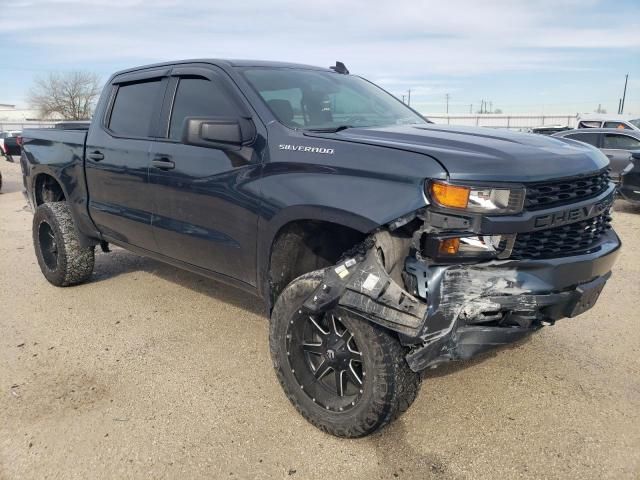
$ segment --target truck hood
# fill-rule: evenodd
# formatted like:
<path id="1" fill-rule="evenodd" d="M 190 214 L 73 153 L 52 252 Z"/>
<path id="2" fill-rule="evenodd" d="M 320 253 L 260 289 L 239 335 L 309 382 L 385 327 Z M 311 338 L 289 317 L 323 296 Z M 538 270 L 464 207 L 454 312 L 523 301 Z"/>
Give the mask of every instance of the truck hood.
<path id="1" fill-rule="evenodd" d="M 443 165 L 452 180 L 481 180 L 514 182 L 529 182 L 583 175 L 605 168 L 609 163 L 607 157 L 594 147 L 579 142 L 536 134 L 527 134 L 498 129 L 442 126 L 430 124 L 366 128 L 350 128 L 330 135 L 331 139 L 381 146 L 425 154 L 435 159 Z M 327 139 L 328 134 L 317 134 Z"/>

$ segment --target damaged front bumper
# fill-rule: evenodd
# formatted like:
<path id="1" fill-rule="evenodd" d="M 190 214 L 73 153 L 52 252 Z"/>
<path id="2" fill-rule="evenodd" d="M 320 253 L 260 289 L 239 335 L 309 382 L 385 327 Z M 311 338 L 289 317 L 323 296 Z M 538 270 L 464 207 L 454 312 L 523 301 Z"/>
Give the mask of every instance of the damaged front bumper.
<path id="1" fill-rule="evenodd" d="M 609 230 L 595 252 L 576 256 L 539 260 L 496 260 L 470 265 L 431 265 L 413 255 L 406 256 L 402 271 L 404 282 L 385 264 L 384 242 L 374 236 L 363 249 L 363 253 L 326 270 L 324 280 L 303 306 L 312 314 L 335 308 L 344 310 L 397 332 L 402 343 L 410 348 L 406 358 L 411 370 L 419 371 L 446 361 L 467 359 L 485 350 L 514 342 L 558 319 L 577 316 L 587 310 L 595 303 L 610 273 L 619 252 L 620 242 L 615 232 Z M 411 286 L 412 293 L 401 287 L 402 283 Z"/>

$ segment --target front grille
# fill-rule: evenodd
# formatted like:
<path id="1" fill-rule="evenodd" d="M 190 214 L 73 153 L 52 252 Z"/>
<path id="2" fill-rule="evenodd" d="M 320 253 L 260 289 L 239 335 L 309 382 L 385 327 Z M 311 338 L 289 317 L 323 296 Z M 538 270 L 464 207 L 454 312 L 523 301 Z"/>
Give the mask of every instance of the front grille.
<path id="1" fill-rule="evenodd" d="M 524 206 L 525 210 L 538 210 L 572 203 L 594 197 L 603 192 L 608 188 L 610 180 L 608 171 L 605 170 L 593 175 L 556 181 L 535 183 L 526 185 L 527 191 Z"/>
<path id="2" fill-rule="evenodd" d="M 606 231 L 610 229 L 611 218 L 608 210 L 602 214 L 590 219 L 563 226 L 517 235 L 510 259 L 540 259 L 562 257 L 584 254 L 596 251 L 599 247 L 599 241 Z"/>

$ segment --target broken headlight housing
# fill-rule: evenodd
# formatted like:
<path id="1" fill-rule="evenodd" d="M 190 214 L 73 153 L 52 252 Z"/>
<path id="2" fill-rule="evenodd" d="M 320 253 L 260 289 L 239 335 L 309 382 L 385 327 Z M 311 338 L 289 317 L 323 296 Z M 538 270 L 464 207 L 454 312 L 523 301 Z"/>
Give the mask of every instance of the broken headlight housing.
<path id="1" fill-rule="evenodd" d="M 511 254 L 515 240 L 515 234 L 509 235 L 474 235 L 452 236 L 425 236 L 423 240 L 422 251 L 423 256 L 431 258 L 436 261 L 447 262 L 463 262 L 466 260 L 472 261 L 496 259 L 507 259 Z"/>
<path id="2" fill-rule="evenodd" d="M 430 181 L 425 186 L 429 197 L 435 205 L 446 208 L 461 210 L 473 213 L 500 214 L 517 214 L 523 210 L 525 191 L 524 187 L 512 186 L 461 185 L 441 181 Z"/>

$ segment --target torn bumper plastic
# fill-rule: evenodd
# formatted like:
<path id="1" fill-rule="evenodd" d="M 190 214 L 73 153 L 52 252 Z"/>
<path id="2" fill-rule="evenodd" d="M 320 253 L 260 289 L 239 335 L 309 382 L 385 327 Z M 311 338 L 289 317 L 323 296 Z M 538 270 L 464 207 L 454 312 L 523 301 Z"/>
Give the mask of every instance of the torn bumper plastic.
<path id="1" fill-rule="evenodd" d="M 419 371 L 446 361 L 467 359 L 483 351 L 519 340 L 540 328 L 544 323 L 552 323 L 561 318 L 577 316 L 590 308 L 595 302 L 604 286 L 619 252 L 620 242 L 614 231 L 609 231 L 597 252 L 571 257 L 540 260 L 498 260 L 472 265 L 430 265 L 412 256 L 406 258 L 404 272 L 412 278 L 413 293 L 408 292 L 389 275 L 373 247 L 362 257 L 351 259 L 327 270 L 322 283 L 304 304 L 304 308 L 314 314 L 334 308 L 343 309 L 399 333 L 402 343 L 411 348 L 406 358 L 411 370 Z"/>

